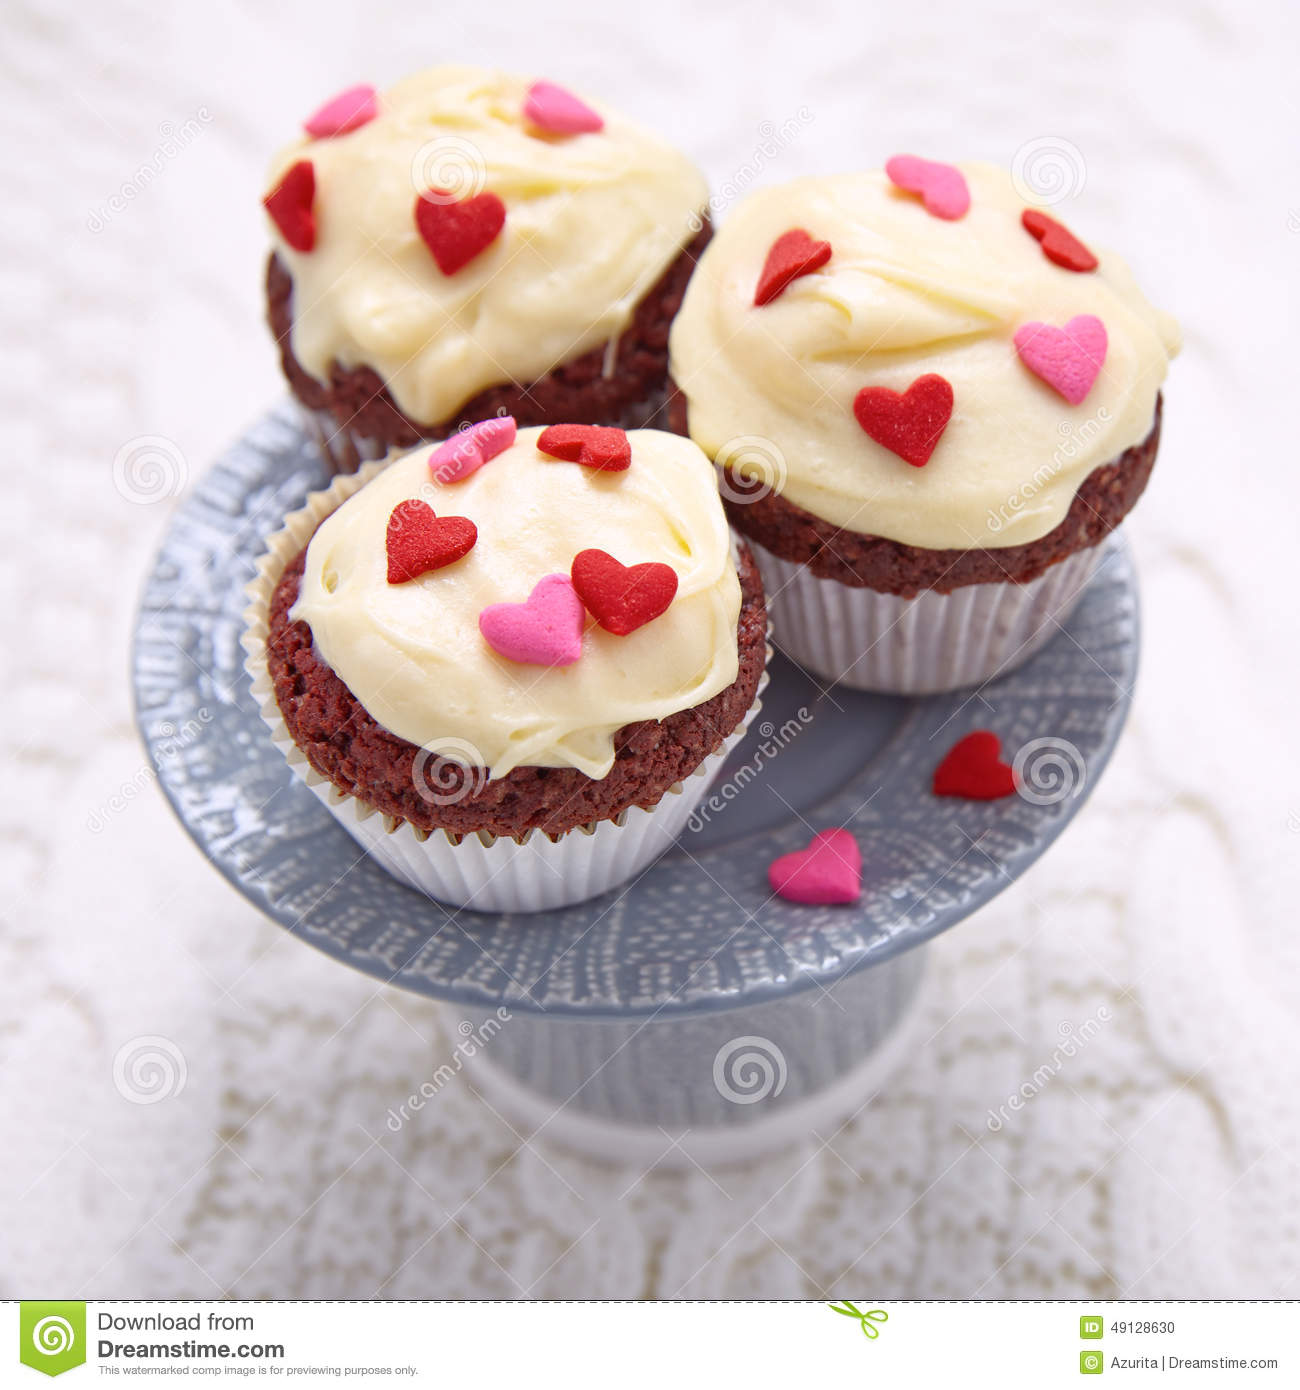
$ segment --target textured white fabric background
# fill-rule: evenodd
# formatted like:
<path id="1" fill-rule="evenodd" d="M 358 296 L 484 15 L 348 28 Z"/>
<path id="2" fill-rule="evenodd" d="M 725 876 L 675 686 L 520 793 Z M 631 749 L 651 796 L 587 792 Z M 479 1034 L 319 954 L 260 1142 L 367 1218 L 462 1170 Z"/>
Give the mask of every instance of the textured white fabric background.
<path id="1" fill-rule="evenodd" d="M 267 3 L 166 7 L 53 0 L 8 9 L 0 83 L 6 171 L 0 266 L 7 456 L 0 526 L 5 661 L 0 968 L 0 1295 L 119 1296 L 784 1296 L 1300 1295 L 1300 937 L 1300 754 L 1297 737 L 1295 325 L 1300 319 L 1300 184 L 1293 74 L 1300 16 L 1292 5 L 1090 3 L 1065 24 L 1042 4 L 878 6 L 807 0 L 777 18 L 754 4 L 628 6 Z M 447 1053 L 455 1017 L 340 968 L 262 920 L 209 869 L 170 818 L 134 739 L 124 671 L 135 589 L 173 503 L 133 504 L 114 490 L 113 459 L 125 442 L 150 434 L 173 440 L 190 479 L 281 390 L 261 321 L 260 177 L 268 152 L 324 94 L 449 57 L 494 61 L 602 92 L 694 150 L 716 184 L 877 163 L 898 149 L 1009 161 L 1032 140 L 1067 141 L 1081 153 L 1087 188 L 1062 205 L 1085 235 L 1125 250 L 1152 298 L 1181 315 L 1188 345 L 1169 386 L 1162 462 L 1129 530 L 1141 567 L 1147 637 L 1135 714 L 1110 772 L 1070 833 L 1025 880 L 937 946 L 925 1041 L 884 1098 L 823 1145 L 718 1174 L 620 1171 L 520 1140 L 459 1081 L 395 1137 L 383 1117 Z M 184 1053 L 188 1083 L 164 1104 L 132 1105 L 114 1088 L 113 1057 L 133 1037 L 157 1034 Z M 1007 1126 L 990 1134 L 984 1117 L 1052 1054 L 1062 1022 L 1080 1024 L 1104 1005 L 1113 1019 Z M 135 173 L 191 118 L 203 131 L 145 181 Z M 803 106 L 813 119 L 772 159 L 761 144 Z M 102 214 L 124 184 L 130 206 Z"/>

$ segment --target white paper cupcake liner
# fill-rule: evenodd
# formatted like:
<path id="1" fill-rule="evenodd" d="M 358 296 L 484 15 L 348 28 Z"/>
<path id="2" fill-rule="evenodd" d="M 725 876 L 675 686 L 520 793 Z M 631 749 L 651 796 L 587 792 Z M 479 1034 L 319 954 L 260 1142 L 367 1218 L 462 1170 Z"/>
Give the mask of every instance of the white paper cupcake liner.
<path id="1" fill-rule="evenodd" d="M 443 903 L 477 910 L 507 913 L 539 911 L 573 904 L 609 891 L 637 875 L 676 841 L 759 711 L 767 674 L 761 676 L 756 697 L 739 726 L 687 777 L 669 789 L 652 810 L 631 807 L 616 818 L 580 826 L 554 839 L 535 831 L 517 840 L 480 833 L 460 837 L 441 830 L 430 834 L 382 813 L 363 799 L 341 791 L 314 769 L 294 742 L 277 703 L 266 660 L 270 601 L 284 570 L 310 538 L 322 520 L 385 467 L 377 460 L 336 478 L 327 490 L 309 495 L 304 507 L 286 517 L 283 527 L 269 538 L 255 578 L 246 589 L 250 601 L 242 640 L 253 693 L 263 719 L 295 774 L 311 789 L 350 835 L 390 874 Z"/>
<path id="2" fill-rule="evenodd" d="M 369 439 L 339 424 L 331 412 L 324 410 L 313 410 L 297 402 L 307 429 L 325 457 L 333 474 L 355 473 L 364 463 L 384 458 L 388 448 L 381 442 Z"/>
<path id="3" fill-rule="evenodd" d="M 389 451 L 389 446 L 339 423 L 330 411 L 310 409 L 295 399 L 306 428 L 325 458 L 333 475 L 356 472 L 364 463 L 383 459 Z M 601 421 L 627 430 L 645 428 L 667 429 L 667 410 L 666 391 L 662 386 L 640 401 L 631 403 L 619 417 Z M 418 445 L 400 447 L 392 452 L 403 452 Z M 431 436 L 427 441 L 432 448 L 438 441 Z"/>
<path id="4" fill-rule="evenodd" d="M 1014 669 L 1038 651 L 1068 618 L 1099 563 L 1103 545 L 1077 551 L 1027 584 L 987 583 L 965 585 L 946 595 L 930 591 L 905 599 L 815 576 L 805 565 L 786 561 L 750 542 L 764 581 L 774 646 L 793 661 L 825 680 L 859 689 L 898 694 L 930 694 L 976 685 Z"/>

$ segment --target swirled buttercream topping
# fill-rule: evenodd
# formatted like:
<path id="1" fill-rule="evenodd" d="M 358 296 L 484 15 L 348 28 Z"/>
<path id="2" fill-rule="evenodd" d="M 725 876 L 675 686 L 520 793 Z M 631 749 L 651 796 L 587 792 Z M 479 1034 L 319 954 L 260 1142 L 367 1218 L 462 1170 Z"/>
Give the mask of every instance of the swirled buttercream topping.
<path id="1" fill-rule="evenodd" d="M 422 424 L 437 424 L 482 390 L 507 381 L 528 382 L 624 332 L 638 303 L 695 233 L 708 193 L 701 173 L 666 141 L 596 102 L 603 128 L 566 135 L 544 131 L 525 116 L 530 80 L 469 67 L 440 67 L 408 78 L 378 96 L 376 117 L 337 137 L 299 140 L 276 157 L 268 187 L 274 190 L 292 165 L 309 159 L 314 172 L 314 243 L 309 251 L 295 250 L 270 218 L 274 246 L 294 281 L 292 348 L 299 362 L 317 379 L 328 382 L 331 364 L 375 369 L 404 413 Z M 449 204 L 491 194 L 505 203 L 505 223 L 489 244 L 453 274 L 443 274 L 415 222 L 416 198 L 433 190 Z"/>
<path id="2" fill-rule="evenodd" d="M 525 429 L 512 445 L 461 481 L 439 482 L 429 468 L 430 445 L 401 455 L 324 520 L 309 543 L 299 596 L 290 616 L 310 624 L 317 651 L 375 720 L 396 735 L 449 758 L 488 767 L 496 777 L 518 766 L 574 767 L 596 779 L 613 766 L 615 733 L 627 723 L 662 718 L 704 702 L 734 682 L 739 670 L 737 627 L 742 596 L 712 467 L 693 442 L 649 429 L 629 432 L 631 466 L 616 473 L 550 458 L 537 449 L 541 429 Z M 626 565 L 656 562 L 672 567 L 679 583 L 667 610 L 624 637 L 587 621 L 580 660 L 561 668 L 522 665 L 497 654 L 479 631 L 479 615 L 492 604 L 524 602 L 540 579 L 570 571 L 575 555 L 596 546 Z M 454 562 L 404 583 L 389 583 L 386 534 L 395 507 L 411 498 L 425 501 L 439 516 L 465 517 L 478 529 L 474 547 Z"/>
<path id="3" fill-rule="evenodd" d="M 1051 262 L 1020 220 L 1025 206 L 1007 173 L 989 164 L 961 165 L 970 194 L 970 209 L 957 221 L 929 215 L 918 198 L 895 187 L 882 171 L 810 178 L 755 193 L 734 211 L 704 253 L 672 330 L 672 374 L 688 399 L 690 433 L 710 456 L 767 479 L 787 500 L 838 526 L 924 548 L 1003 547 L 1038 539 L 1059 525 L 1087 474 L 1142 440 L 1152 428 L 1156 397 L 1180 338 L 1175 320 L 1148 304 L 1121 259 L 1101 251 L 1099 269 L 1080 275 Z M 953 413 L 925 466 L 913 467 L 869 436 L 853 412 L 858 393 L 869 386 L 903 393 L 925 374 L 937 374 L 953 387 Z M 1062 325 L 1089 314 L 1105 324 L 1105 361 L 1083 400 L 1073 406 L 1019 358 L 1014 337 L 1026 323 Z M 834 248 L 828 262 L 791 280 L 770 302 L 755 306 L 755 291 L 774 242 L 796 227 Z"/>

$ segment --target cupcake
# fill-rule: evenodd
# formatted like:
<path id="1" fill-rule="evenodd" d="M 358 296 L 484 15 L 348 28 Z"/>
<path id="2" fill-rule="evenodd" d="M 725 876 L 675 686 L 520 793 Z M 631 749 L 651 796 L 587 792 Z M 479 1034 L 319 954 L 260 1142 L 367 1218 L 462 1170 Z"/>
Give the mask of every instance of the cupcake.
<path id="1" fill-rule="evenodd" d="M 338 95 L 305 120 L 303 135 L 275 159 L 264 201 L 273 247 L 266 275 L 269 319 L 287 379 L 337 471 L 396 447 L 446 437 L 462 425 L 497 413 L 527 425 L 566 422 L 642 425 L 663 405 L 668 331 L 698 254 L 709 237 L 704 177 L 683 155 L 657 136 L 599 104 L 590 104 L 553 84 L 476 68 L 443 66 L 408 78 L 383 94 L 361 85 Z"/>
<path id="2" fill-rule="evenodd" d="M 958 167 L 902 156 L 882 171 L 807 178 L 756 193 L 737 208 L 701 259 L 671 333 L 672 426 L 688 433 L 717 464 L 730 521 L 752 542 L 765 583 L 777 647 L 821 678 L 871 690 L 920 694 L 974 685 L 1013 668 L 1040 647 L 1066 618 L 1098 562 L 1100 544 L 1141 496 L 1155 459 L 1160 429 L 1160 387 L 1179 342 L 1177 324 L 1146 302 L 1122 260 L 1082 243 L 1061 220 L 1023 202 L 1005 171 L 982 163 Z"/>
<path id="3" fill-rule="evenodd" d="M 692 442 L 674 434 L 573 424 L 516 431 L 513 419 L 492 418 L 431 450 L 428 445 L 338 477 L 272 536 L 251 593 L 244 641 L 254 692 L 275 739 L 348 831 L 391 873 L 445 903 L 509 912 L 555 907 L 597 895 L 637 874 L 678 836 L 755 710 L 767 654 L 764 600 L 757 569 L 745 546 L 731 539 L 710 463 Z"/>

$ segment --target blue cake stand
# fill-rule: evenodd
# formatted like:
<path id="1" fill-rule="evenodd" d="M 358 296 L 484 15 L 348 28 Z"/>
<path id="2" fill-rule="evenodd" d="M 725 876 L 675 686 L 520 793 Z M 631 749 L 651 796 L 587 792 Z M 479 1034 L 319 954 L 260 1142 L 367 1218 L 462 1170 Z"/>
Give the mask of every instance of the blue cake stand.
<path id="1" fill-rule="evenodd" d="M 977 910 L 1027 869 L 1060 834 L 1097 782 L 1124 724 L 1136 676 L 1139 630 L 1135 574 L 1124 542 L 1112 537 L 1097 574 L 1065 628 L 1025 666 L 972 692 L 902 699 L 822 687 L 777 654 L 761 711 L 680 843 L 630 885 L 580 906 L 508 917 L 447 908 L 386 875 L 359 851 L 274 748 L 248 689 L 240 643 L 245 596 L 264 537 L 328 479 L 321 459 L 288 401 L 261 420 L 210 470 L 176 512 L 145 585 L 135 631 L 133 671 L 139 729 L 176 816 L 212 863 L 253 904 L 302 940 L 378 980 L 455 1005 L 454 1051 L 411 1082 L 414 1097 L 465 1069 L 528 1128 L 616 1158 L 660 1154 L 673 1141 L 697 1161 L 723 1161 L 800 1137 L 865 1103 L 907 1048 L 928 940 Z M 864 854 L 864 896 L 856 906 L 806 907 L 772 898 L 765 875 L 771 858 L 804 845 L 815 829 L 845 825 L 856 833 Z M 1022 794 L 992 803 L 934 798 L 928 787 L 934 766 L 957 738 L 977 727 L 993 728 L 1022 764 Z"/>

